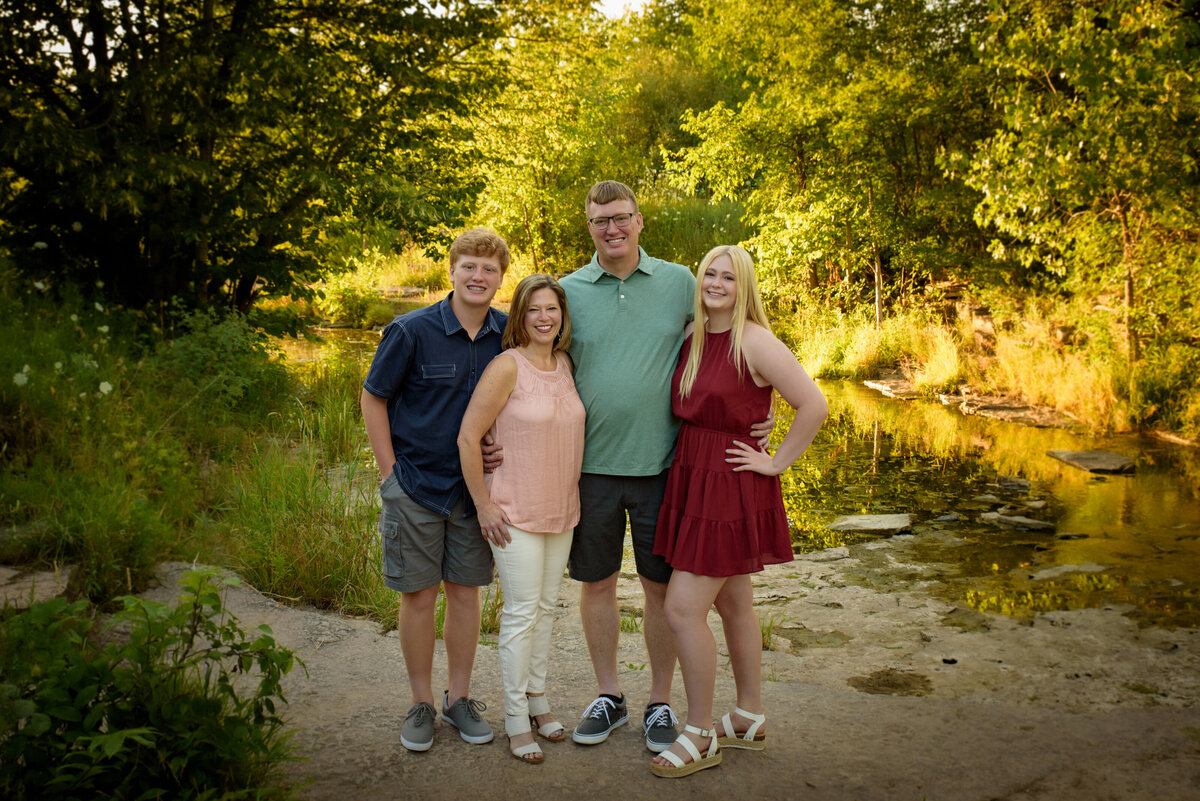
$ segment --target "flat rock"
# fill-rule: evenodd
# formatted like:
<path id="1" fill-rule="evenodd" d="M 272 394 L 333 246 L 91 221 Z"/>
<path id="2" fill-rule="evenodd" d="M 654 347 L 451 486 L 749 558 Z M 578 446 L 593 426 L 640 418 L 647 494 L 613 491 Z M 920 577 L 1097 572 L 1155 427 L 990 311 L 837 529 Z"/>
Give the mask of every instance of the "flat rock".
<path id="1" fill-rule="evenodd" d="M 909 530 L 915 515 L 907 514 L 883 514 L 881 515 L 849 515 L 838 518 L 827 527 L 832 530 L 871 533 L 886 535 Z"/>
<path id="2" fill-rule="evenodd" d="M 1074 451 L 1060 450 L 1048 450 L 1046 455 L 1068 464 L 1094 473 L 1113 474 L 1123 474 L 1135 472 L 1135 464 L 1132 459 L 1119 454 L 1103 450 Z"/>
<path id="3" fill-rule="evenodd" d="M 28 608 L 31 602 L 39 603 L 64 594 L 74 570 L 73 565 L 63 569 L 28 572 L 22 572 L 6 567 L 0 567 L 0 607 L 8 606 L 21 609 Z"/>
<path id="4" fill-rule="evenodd" d="M 989 512 L 981 515 L 980 519 L 986 522 L 1024 530 L 1039 531 L 1053 531 L 1055 528 L 1053 524 L 1019 515 L 1003 514 L 996 512 Z"/>
<path id="5" fill-rule="evenodd" d="M 1075 573 L 1093 573 L 1102 572 L 1107 569 L 1106 566 L 1094 563 L 1085 563 L 1081 564 L 1065 564 L 1041 570 L 1031 576 L 1036 580 L 1045 580 Z"/>
<path id="6" fill-rule="evenodd" d="M 920 394 L 915 391 L 911 382 L 901 379 L 877 379 L 864 381 L 864 385 L 881 393 L 888 397 L 895 399 L 908 400 L 921 398 Z"/>

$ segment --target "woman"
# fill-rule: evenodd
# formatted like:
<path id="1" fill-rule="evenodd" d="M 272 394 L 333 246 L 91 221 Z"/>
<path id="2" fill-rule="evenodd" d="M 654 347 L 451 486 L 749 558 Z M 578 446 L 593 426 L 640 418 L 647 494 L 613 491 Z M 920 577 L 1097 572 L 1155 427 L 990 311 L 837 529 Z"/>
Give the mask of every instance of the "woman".
<path id="1" fill-rule="evenodd" d="M 790 535 L 778 477 L 809 447 L 827 414 L 826 399 L 787 347 L 772 334 L 761 303 L 751 257 L 739 246 L 720 246 L 710 251 L 699 266 L 694 321 L 673 379 L 673 411 L 683 421 L 657 525 L 655 550 L 673 566 L 664 607 L 678 652 L 688 702 L 687 725 L 675 744 L 652 760 L 653 774 L 675 778 L 717 765 L 721 759 L 720 746 L 761 750 L 766 736 L 761 693 L 761 631 L 753 605 L 750 574 L 792 559 Z M 722 718 L 719 729 L 713 725 L 712 711 L 716 666 L 715 642 L 706 615 L 714 604 L 720 614 L 736 682 L 737 700 L 734 711 Z M 791 426 L 773 455 L 737 438 L 768 413 L 773 390 L 797 410 Z"/>
<path id="2" fill-rule="evenodd" d="M 553 277 L 537 274 L 525 278 L 517 285 L 502 342 L 505 350 L 487 366 L 473 394 L 461 424 L 458 440 L 464 480 L 476 507 L 481 531 L 493 550 L 503 596 L 499 648 L 505 696 L 506 727 L 512 755 L 528 763 L 542 763 L 544 756 L 533 736 L 532 723 L 544 738 L 556 742 L 565 739 L 564 727 L 552 717 L 544 694 L 553 611 L 579 513 L 578 483 L 582 462 L 585 410 L 576 391 L 566 350 L 570 343 L 570 325 L 565 293 Z M 480 442 L 489 429 L 504 446 L 504 462 L 489 476 L 484 476 Z"/>

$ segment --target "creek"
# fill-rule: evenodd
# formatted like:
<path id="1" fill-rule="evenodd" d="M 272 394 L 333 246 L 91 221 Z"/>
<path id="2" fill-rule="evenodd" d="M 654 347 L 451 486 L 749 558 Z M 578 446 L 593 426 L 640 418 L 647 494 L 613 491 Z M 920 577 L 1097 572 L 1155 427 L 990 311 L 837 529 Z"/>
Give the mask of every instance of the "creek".
<path id="1" fill-rule="evenodd" d="M 859 576 L 858 581 L 883 588 L 915 583 L 957 605 L 1024 618 L 1051 610 L 1116 607 L 1144 625 L 1200 627 L 1200 449 L 1133 435 L 1102 437 L 1064 429 L 1036 428 L 964 414 L 933 401 L 890 399 L 853 381 L 827 381 L 819 383 L 831 407 L 828 420 L 807 454 L 781 478 L 797 552 L 852 546 L 879 536 L 831 531 L 827 526 L 842 515 L 908 514 L 914 517 L 909 532 L 888 537 L 889 565 Z M 321 337 L 279 342 L 290 362 L 357 359 L 365 371 L 378 341 L 378 332 L 339 329 L 320 331 Z M 1131 475 L 1097 475 L 1048 457 L 1047 450 L 1109 450 L 1131 458 L 1137 466 Z M 1041 521 L 1052 527 L 1038 531 L 1007 527 L 987 519 L 996 511 Z M 786 406 L 778 414 L 786 425 Z"/>

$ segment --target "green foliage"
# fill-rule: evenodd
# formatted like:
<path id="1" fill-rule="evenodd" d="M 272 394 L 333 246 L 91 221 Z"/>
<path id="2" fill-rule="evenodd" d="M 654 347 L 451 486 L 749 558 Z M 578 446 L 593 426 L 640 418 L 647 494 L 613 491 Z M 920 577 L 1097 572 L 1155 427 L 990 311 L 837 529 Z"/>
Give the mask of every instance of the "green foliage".
<path id="1" fill-rule="evenodd" d="M 0 6 L 0 108 L 5 109 L 0 141 L 2 237 L 27 275 L 69 279 L 88 285 L 101 278 L 110 296 L 134 308 L 180 296 L 190 305 L 221 304 L 245 311 L 259 295 L 282 294 L 309 283 L 329 266 L 330 232 L 380 221 L 418 241 L 435 241 L 464 217 L 479 186 L 471 174 L 468 129 L 455 120 L 496 85 L 493 35 L 499 12 L 492 4 L 456 4 L 452 12 L 416 3 L 281 2 L 169 3 L 151 9 L 131 0 L 90 4 L 40 5 L 4 0 Z"/>
<path id="2" fill-rule="evenodd" d="M 72 562 L 78 566 L 74 591 L 102 605 L 120 593 L 142 587 L 156 564 L 164 558 L 196 555 L 195 534 L 206 535 L 216 464 L 233 457 L 251 427 L 269 428 L 272 412 L 289 392 L 293 382 L 261 335 L 239 316 L 222 318 L 206 311 L 166 316 L 163 323 L 177 338 L 168 342 L 147 341 L 152 326 L 140 314 L 80 299 L 76 293 L 40 282 L 20 281 L 6 284 L 0 294 L 0 334 L 11 346 L 0 351 L 0 440 L 0 520 L 15 533 L 4 542 L 5 556 L 43 564 Z"/>
<path id="3" fill-rule="evenodd" d="M 1200 33 L 1194 15 L 1165 0 L 1115 0 L 1058 6 L 1031 2 L 994 2 L 990 27 L 978 42 L 987 74 L 993 76 L 992 103 L 1003 115 L 1001 128 L 980 144 L 970 164 L 969 182 L 983 194 L 976 216 L 981 224 L 994 226 L 1001 236 L 991 244 L 994 254 L 1014 254 L 1028 270 L 1045 269 L 1061 277 L 1065 286 L 1086 293 L 1118 290 L 1125 296 L 1120 322 L 1128 331 L 1128 358 L 1138 360 L 1141 337 L 1177 339 L 1167 328 L 1189 333 L 1191 348 L 1199 345 L 1194 335 L 1200 324 L 1194 304 L 1178 295 L 1194 274 L 1200 230 L 1195 212 L 1200 203 L 1197 158 L 1200 93 L 1196 86 Z"/>
<path id="4" fill-rule="evenodd" d="M 233 415 L 265 416 L 279 397 L 288 391 L 290 379 L 286 370 L 273 358 L 276 354 L 264 333 L 252 327 L 245 316 L 222 314 L 210 308 L 180 314 L 173 338 L 163 342 L 148 360 L 150 369 L 159 380 L 168 383 L 171 394 L 181 396 L 182 402 L 163 417 L 161 425 L 166 426 L 175 415 L 199 415 L 210 422 L 226 419 Z"/>
<path id="5" fill-rule="evenodd" d="M 8 610 L 0 636 L 0 789 L 7 799 L 167 798 L 178 799 L 288 798 L 291 793 L 279 787 L 279 768 L 290 753 L 277 705 L 284 701 L 281 681 L 296 662 L 292 652 L 277 645 L 267 627 L 248 633 L 223 609 L 222 588 L 237 583 L 208 569 L 189 572 L 181 581 L 184 593 L 174 607 L 127 596 L 123 608 L 106 628 L 108 645 L 99 645 L 89 635 L 92 624 L 84 603 L 55 599 L 15 614 Z"/>
<path id="6" fill-rule="evenodd" d="M 989 125 L 978 95 L 970 35 L 983 22 L 974 3 L 910 1 L 869 6 L 850 0 L 828 0 L 804 4 L 714 0 L 697 4 L 690 18 L 702 60 L 745 77 L 746 95 L 734 101 L 685 111 L 684 129 L 699 141 L 671 159 L 683 186 L 742 200 L 758 235 L 750 241 L 760 260 L 764 289 L 783 297 L 820 286 L 845 305 L 858 305 L 872 284 L 893 297 L 904 295 L 916 279 L 967 266 L 984 255 L 982 236 L 965 222 L 976 197 L 959 181 L 946 179 L 936 159 L 945 147 L 967 147 Z"/>
<path id="7" fill-rule="evenodd" d="M 660 199 L 652 189 L 644 201 L 640 200 L 639 205 L 644 217 L 644 229 L 639 239 L 642 247 L 650 254 L 686 265 L 694 271 L 705 254 L 716 245 L 739 243 L 749 238 L 753 231 L 741 221 L 742 207 L 733 201 L 709 201 L 701 198 L 670 196 Z"/>
<path id="8" fill-rule="evenodd" d="M 228 531 L 239 574 L 263 592 L 357 615 L 368 615 L 382 620 L 395 611 L 395 593 L 382 585 L 380 540 L 376 528 L 379 511 L 374 470 L 353 466 L 332 471 L 321 464 L 319 451 L 310 444 L 294 448 L 270 440 L 249 454 L 235 476 L 231 477 L 222 525 Z"/>

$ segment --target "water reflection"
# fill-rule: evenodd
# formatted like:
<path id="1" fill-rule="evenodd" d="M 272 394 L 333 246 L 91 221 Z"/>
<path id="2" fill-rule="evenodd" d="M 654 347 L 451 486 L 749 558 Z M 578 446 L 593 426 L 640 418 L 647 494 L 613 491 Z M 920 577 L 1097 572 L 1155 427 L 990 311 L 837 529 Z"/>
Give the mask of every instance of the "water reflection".
<path id="1" fill-rule="evenodd" d="M 896 560 L 922 566 L 915 578 L 930 581 L 929 589 L 982 610 L 1018 615 L 1047 610 L 1127 604 L 1141 620 L 1171 625 L 1200 625 L 1200 508 L 1197 497 L 1200 456 L 1198 450 L 1138 437 L 1093 439 L 1065 430 L 1039 429 L 964 415 L 935 403 L 891 400 L 854 383 L 828 382 L 821 385 L 830 403 L 830 419 L 807 456 L 784 476 L 786 506 L 794 521 L 797 550 L 823 548 L 864 539 L 828 531 L 826 525 L 839 514 L 910 513 L 917 517 L 913 536 L 895 537 L 890 544 Z M 1099 448 L 1121 452 L 1137 461 L 1137 472 L 1131 476 L 1096 476 L 1050 458 L 1047 449 L 1084 450 Z M 1053 523 L 1056 530 L 1042 533 L 1003 528 L 980 519 L 982 514 L 1008 506 L 1007 512 Z M 1029 479 L 1029 489 L 1017 489 L 999 481 L 1001 476 Z M 955 515 L 959 518 L 937 522 L 935 518 Z"/>
<path id="2" fill-rule="evenodd" d="M 353 360 L 361 364 L 365 371 L 379 343 L 380 331 L 342 328 L 315 328 L 298 337 L 279 337 L 274 340 L 290 364 L 298 364 L 334 360 L 342 361 Z"/>

